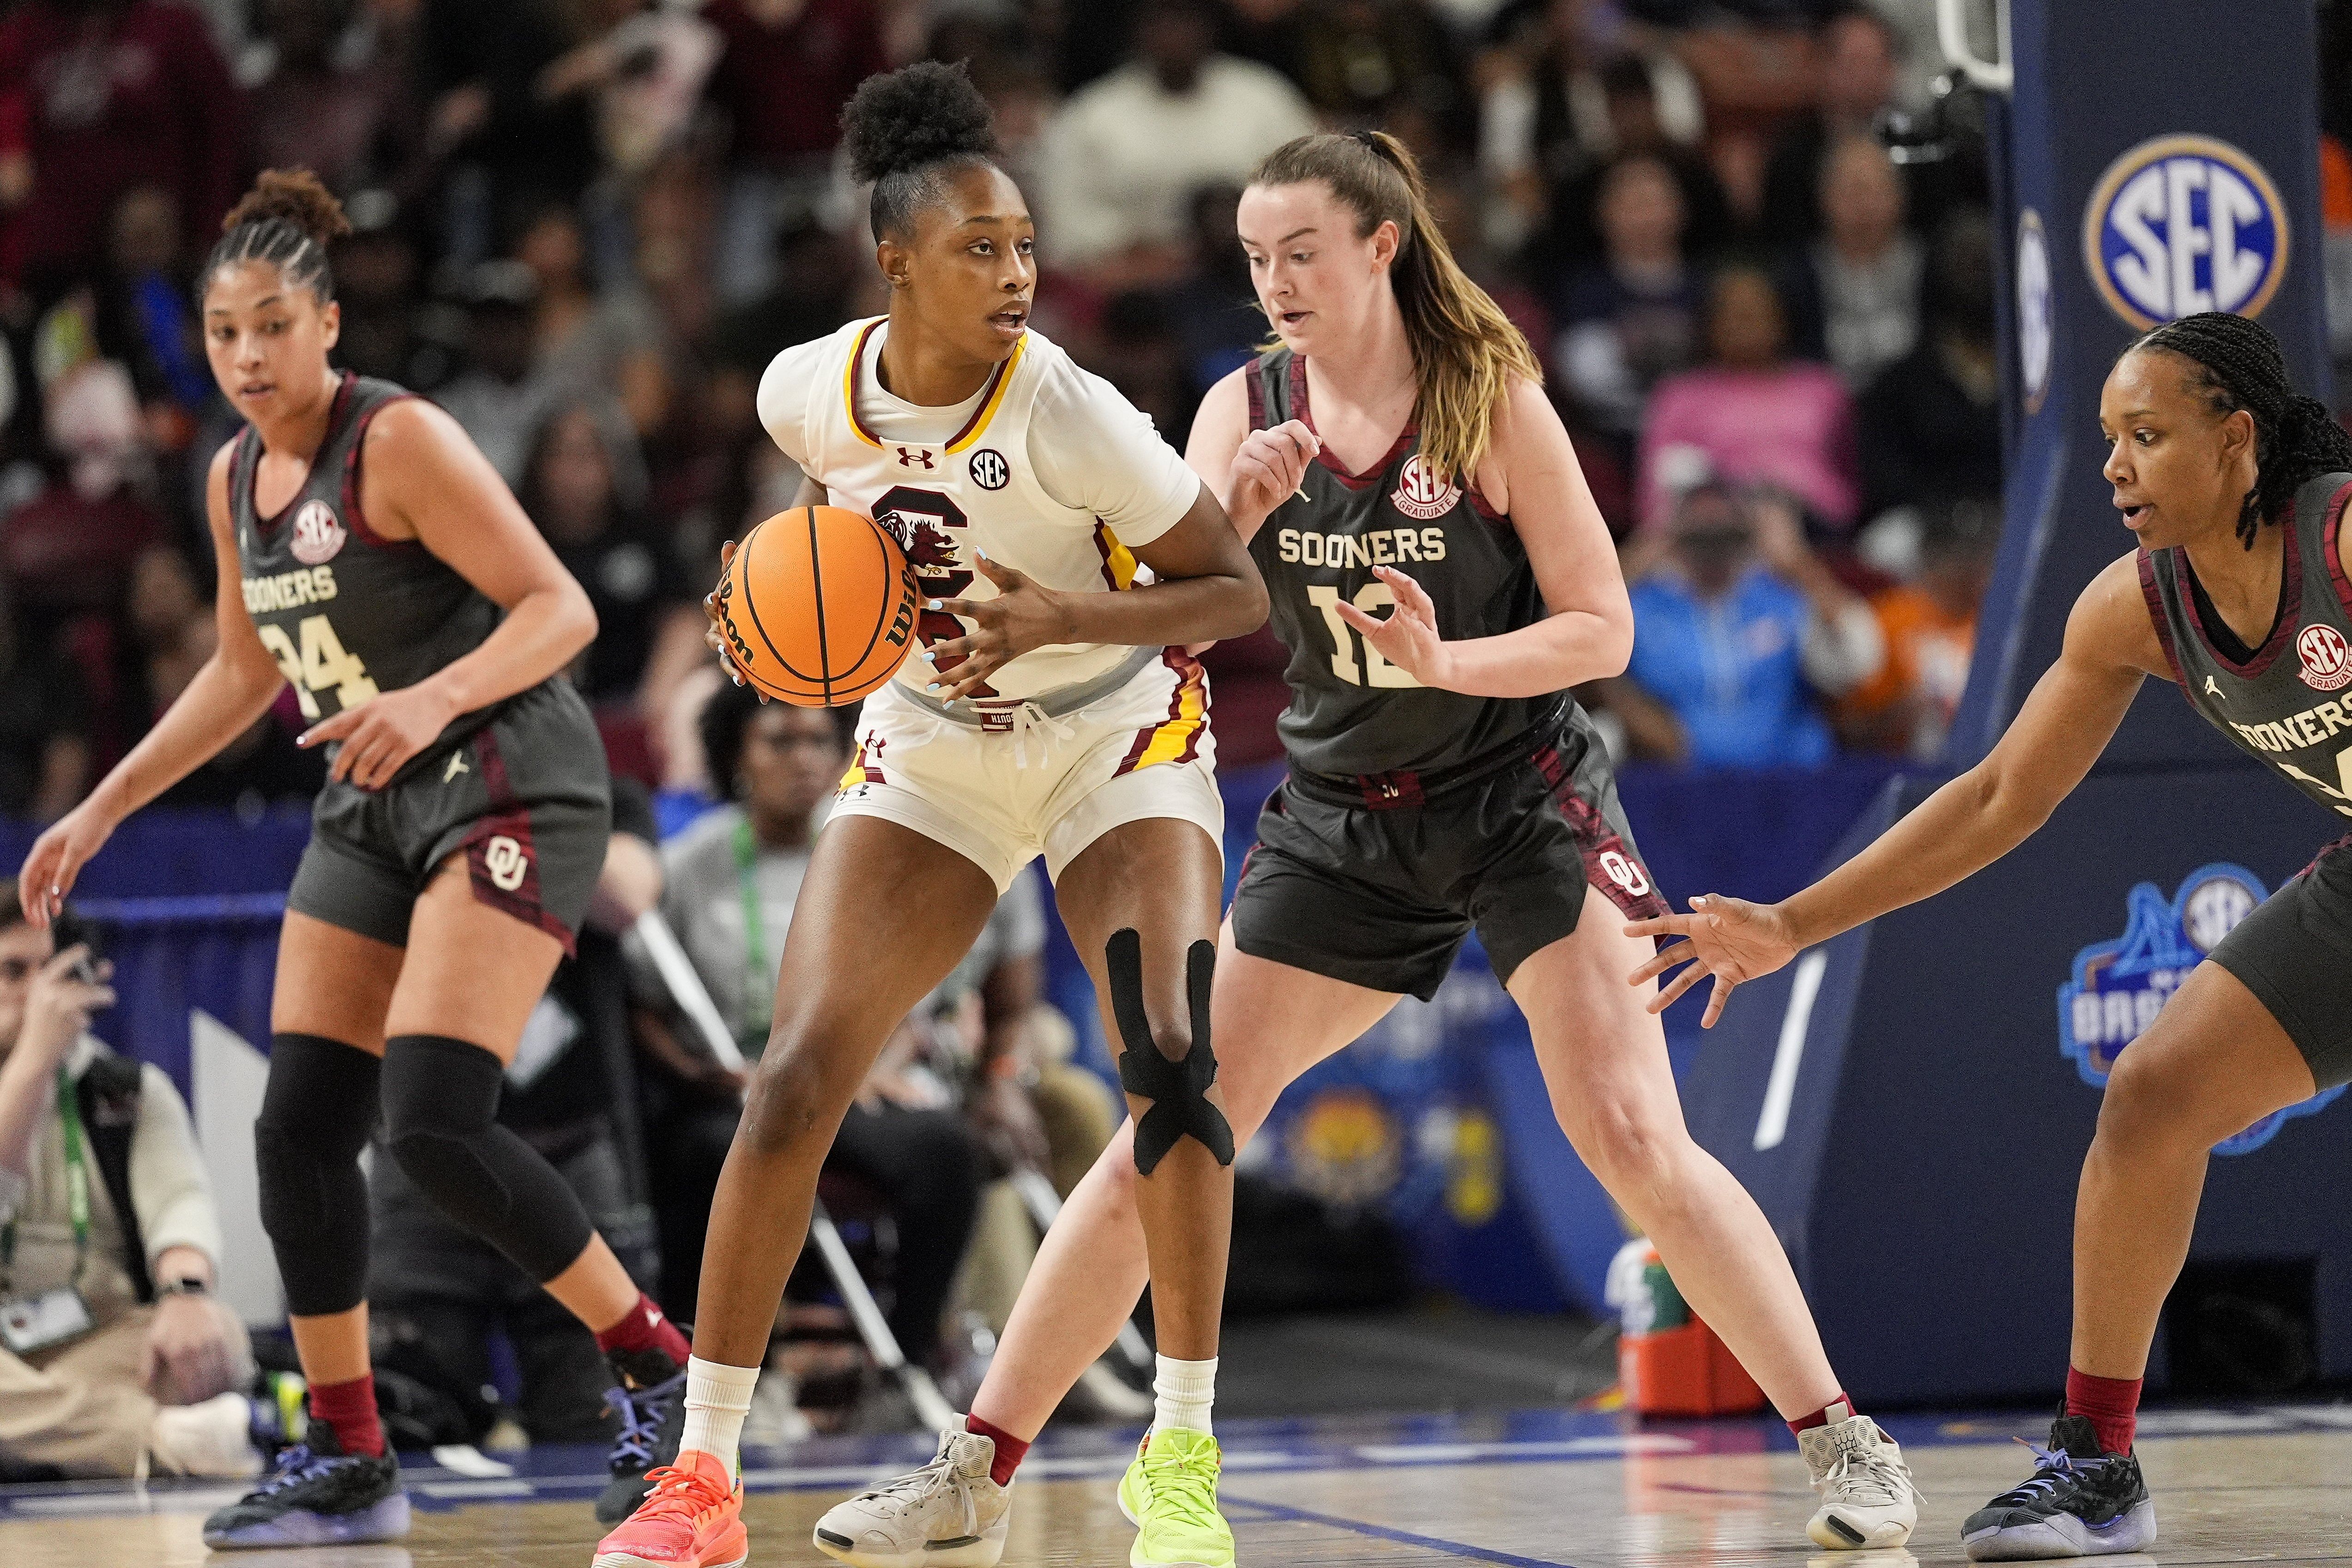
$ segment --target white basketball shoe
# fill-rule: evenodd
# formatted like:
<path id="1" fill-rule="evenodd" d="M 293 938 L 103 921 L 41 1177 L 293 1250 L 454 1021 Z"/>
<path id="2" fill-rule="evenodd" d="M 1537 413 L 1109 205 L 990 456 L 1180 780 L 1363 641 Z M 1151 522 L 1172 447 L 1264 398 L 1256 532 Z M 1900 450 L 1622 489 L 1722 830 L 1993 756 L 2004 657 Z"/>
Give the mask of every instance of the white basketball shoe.
<path id="1" fill-rule="evenodd" d="M 1918 1492 L 1898 1447 L 1868 1416 L 1853 1415 L 1800 1433 L 1800 1447 L 1811 1471 L 1814 1489 L 1822 1494 L 1823 1502 L 1809 1522 L 1806 1533 L 1818 1545 L 1838 1551 L 1900 1546 L 1907 1541 L 1916 1524 Z"/>
<path id="2" fill-rule="evenodd" d="M 1000 1487 L 991 1479 L 994 1443 L 987 1436 L 950 1428 L 942 1432 L 935 1458 L 922 1468 L 835 1506 L 823 1516 L 814 1531 L 814 1544 L 824 1553 L 855 1568 L 993 1568 L 1003 1554 L 1009 1520 L 1010 1486 Z"/>

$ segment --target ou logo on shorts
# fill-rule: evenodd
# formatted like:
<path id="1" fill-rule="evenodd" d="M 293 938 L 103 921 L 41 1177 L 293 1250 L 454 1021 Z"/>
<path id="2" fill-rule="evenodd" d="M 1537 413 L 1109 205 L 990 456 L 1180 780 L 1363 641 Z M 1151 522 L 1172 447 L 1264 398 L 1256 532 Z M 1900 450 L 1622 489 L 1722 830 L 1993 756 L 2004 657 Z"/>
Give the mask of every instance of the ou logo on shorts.
<path id="1" fill-rule="evenodd" d="M 1651 884 L 1641 868 L 1617 850 L 1609 849 L 1600 852 L 1598 862 L 1612 880 L 1632 896 L 1638 897 L 1645 895 L 1651 890 Z"/>
<path id="2" fill-rule="evenodd" d="M 485 869 L 493 885 L 501 891 L 511 892 L 519 889 L 529 870 L 528 856 L 517 840 L 509 836 L 499 835 L 489 838 L 485 846 L 484 858 Z"/>
<path id="3" fill-rule="evenodd" d="M 2301 667 L 2301 679 L 2308 686 L 2319 691 L 2333 691 L 2352 683 L 2352 646 L 2337 629 L 2323 623 L 2305 626 L 2296 638 L 2296 647 Z"/>
<path id="4" fill-rule="evenodd" d="M 2111 164 L 2094 190 L 2084 212 L 2083 249 L 2091 278 L 2110 308 L 2140 331 L 2190 314 L 2212 310 L 2256 317 L 2265 308 L 2286 274 L 2290 226 L 2283 199 L 2264 170 L 2242 151 L 2213 137 L 2181 135 L 2156 138 L 2131 148 Z"/>

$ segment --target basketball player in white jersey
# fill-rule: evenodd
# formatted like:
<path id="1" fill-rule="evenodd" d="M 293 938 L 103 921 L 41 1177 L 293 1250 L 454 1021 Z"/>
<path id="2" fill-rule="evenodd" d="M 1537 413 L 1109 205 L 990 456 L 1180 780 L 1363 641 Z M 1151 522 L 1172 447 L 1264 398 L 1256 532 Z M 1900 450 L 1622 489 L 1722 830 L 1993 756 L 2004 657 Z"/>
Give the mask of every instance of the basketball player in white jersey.
<path id="1" fill-rule="evenodd" d="M 842 1115 L 888 1032 L 971 946 L 1000 894 L 1034 857 L 1044 855 L 1063 918 L 1103 997 L 1129 1100 L 1161 1354 L 1162 1430 L 1154 1439 L 1155 1499 L 1131 1557 L 1136 1568 L 1200 1562 L 1200 1531 L 1219 1530 L 1209 1412 L 1230 1225 L 1233 1139 L 1214 1081 L 1207 1004 L 1222 888 L 1222 806 L 1212 772 L 1205 678 L 1181 645 L 1247 634 L 1268 614 L 1260 576 L 1216 500 L 1131 405 L 1025 326 L 1034 279 L 1031 222 L 1018 188 L 995 164 L 988 109 L 960 68 L 921 63 L 864 83 L 844 119 L 854 173 L 873 183 L 872 215 L 890 313 L 779 356 L 759 392 L 762 422 L 809 478 L 800 499 L 858 509 L 898 534 L 925 588 L 917 656 L 866 704 L 860 748 L 807 873 L 784 943 L 772 1030 L 712 1205 L 679 1454 L 636 1511 L 600 1544 L 594 1568 L 731 1568 L 747 1559 L 736 1447 L 782 1293 L 807 1227 L 819 1168 Z M 975 1540 L 1003 1534 L 1002 1518 L 970 1521 Z"/>

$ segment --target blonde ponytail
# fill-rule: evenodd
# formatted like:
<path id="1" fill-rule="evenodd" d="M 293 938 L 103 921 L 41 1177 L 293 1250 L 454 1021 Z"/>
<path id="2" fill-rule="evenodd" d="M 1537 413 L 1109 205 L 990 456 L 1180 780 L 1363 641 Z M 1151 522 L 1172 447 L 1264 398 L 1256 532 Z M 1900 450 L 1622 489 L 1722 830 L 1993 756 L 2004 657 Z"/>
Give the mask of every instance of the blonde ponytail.
<path id="1" fill-rule="evenodd" d="M 1495 416 L 1515 376 L 1540 383 L 1541 369 L 1524 335 L 1488 294 L 1464 272 L 1432 215 L 1421 173 L 1409 149 L 1386 132 L 1317 133 L 1295 139 L 1265 157 L 1248 182 L 1265 187 L 1320 180 L 1357 216 L 1359 237 L 1370 235 L 1384 220 L 1396 223 L 1401 241 L 1389 276 L 1403 321 L 1419 384 L 1416 409 L 1421 452 L 1443 474 L 1467 482 L 1491 443 Z"/>

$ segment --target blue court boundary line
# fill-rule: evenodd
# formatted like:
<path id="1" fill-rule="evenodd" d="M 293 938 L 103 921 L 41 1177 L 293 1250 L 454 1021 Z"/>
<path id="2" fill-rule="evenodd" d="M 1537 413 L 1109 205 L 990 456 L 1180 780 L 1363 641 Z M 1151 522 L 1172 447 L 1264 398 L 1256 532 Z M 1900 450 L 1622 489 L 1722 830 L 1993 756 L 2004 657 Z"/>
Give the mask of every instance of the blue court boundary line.
<path id="1" fill-rule="evenodd" d="M 1505 1568 L 1575 1568 L 1572 1564 L 1528 1557 L 1294 1507 L 1235 1496 L 1222 1497 L 1222 1507 L 1249 1509 L 1277 1521 L 1316 1523 L 1390 1542 L 1415 1546 L 1462 1558 L 1494 1563 Z"/>

